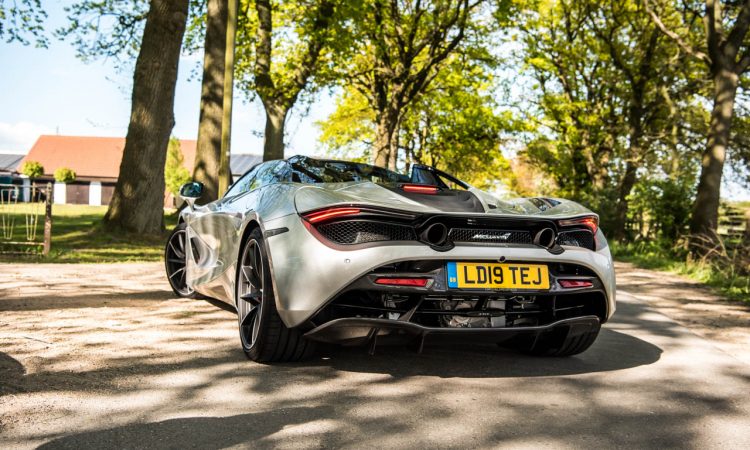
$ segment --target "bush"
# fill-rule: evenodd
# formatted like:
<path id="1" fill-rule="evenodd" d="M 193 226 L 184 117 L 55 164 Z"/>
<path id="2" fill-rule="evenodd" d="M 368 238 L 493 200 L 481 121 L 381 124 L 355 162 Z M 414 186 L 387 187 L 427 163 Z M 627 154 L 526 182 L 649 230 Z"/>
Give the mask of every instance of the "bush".
<path id="1" fill-rule="evenodd" d="M 74 181 L 76 178 L 76 173 L 71 169 L 66 167 L 62 167 L 55 170 L 54 177 L 57 182 L 64 183 L 68 183 Z"/>
<path id="2" fill-rule="evenodd" d="M 37 178 L 44 174 L 44 168 L 39 162 L 35 161 L 27 161 L 20 167 L 20 173 L 27 176 L 32 179 Z"/>

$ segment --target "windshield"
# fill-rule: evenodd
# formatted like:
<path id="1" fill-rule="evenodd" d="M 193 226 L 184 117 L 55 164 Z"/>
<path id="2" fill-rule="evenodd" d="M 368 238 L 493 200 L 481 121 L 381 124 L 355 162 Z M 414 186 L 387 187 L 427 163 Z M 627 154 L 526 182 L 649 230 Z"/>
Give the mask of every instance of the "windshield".
<path id="1" fill-rule="evenodd" d="M 289 159 L 293 172 L 293 181 L 305 183 L 326 183 L 347 182 L 368 181 L 376 183 L 410 183 L 410 177 L 379 167 L 362 163 L 328 160 L 318 160 L 304 157 Z"/>

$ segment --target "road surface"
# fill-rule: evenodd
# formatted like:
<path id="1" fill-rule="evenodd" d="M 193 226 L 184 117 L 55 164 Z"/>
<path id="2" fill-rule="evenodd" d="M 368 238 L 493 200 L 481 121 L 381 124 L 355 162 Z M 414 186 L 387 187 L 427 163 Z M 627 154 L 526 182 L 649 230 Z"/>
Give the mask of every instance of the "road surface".
<path id="1" fill-rule="evenodd" d="M 714 298 L 708 291 L 679 278 L 618 264 L 618 311 L 591 349 L 577 357 L 558 359 L 533 358 L 491 347 L 447 348 L 427 346 L 423 355 L 404 348 L 379 348 L 372 358 L 364 349 L 334 349 L 311 361 L 299 364 L 261 365 L 246 360 L 239 347 L 234 312 L 209 301 L 176 299 L 169 291 L 159 263 L 97 265 L 0 265 L 0 448 L 262 448 L 266 447 L 423 448 L 581 448 L 750 448 L 750 314 L 746 308 Z"/>

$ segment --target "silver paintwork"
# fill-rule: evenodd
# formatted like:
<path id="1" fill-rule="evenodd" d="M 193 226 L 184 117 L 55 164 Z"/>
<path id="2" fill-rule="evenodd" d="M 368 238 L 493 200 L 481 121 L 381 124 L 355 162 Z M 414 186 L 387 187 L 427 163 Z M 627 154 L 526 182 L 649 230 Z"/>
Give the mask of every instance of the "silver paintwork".
<path id="1" fill-rule="evenodd" d="M 181 213 L 181 219 L 186 222 L 190 246 L 197 246 L 201 257 L 197 262 L 189 250 L 187 265 L 187 283 L 199 293 L 234 304 L 235 281 L 241 241 L 248 227 L 260 227 L 263 232 L 285 228 L 290 231 L 266 237 L 277 309 L 287 327 L 300 325 L 314 314 L 351 281 L 380 266 L 394 262 L 413 259 L 470 260 L 496 261 L 500 258 L 533 262 L 575 263 L 590 268 L 602 280 L 607 294 L 607 319 L 615 312 L 615 273 L 609 249 L 606 245 L 596 251 L 567 246 L 561 255 L 554 255 L 542 248 L 499 246 L 457 246 L 446 252 L 438 252 L 421 243 L 375 246 L 353 250 L 336 250 L 324 244 L 309 232 L 299 214 L 321 207 L 342 204 L 366 204 L 423 213 L 449 213 L 418 203 L 371 182 L 317 184 L 285 183 L 270 184 L 231 198 L 227 198 Z M 471 188 L 485 206 L 486 213 L 454 213 L 461 216 L 481 215 L 542 217 L 555 219 L 594 214 L 577 203 L 562 199 L 541 200 L 527 199 L 502 201 L 482 191 Z"/>

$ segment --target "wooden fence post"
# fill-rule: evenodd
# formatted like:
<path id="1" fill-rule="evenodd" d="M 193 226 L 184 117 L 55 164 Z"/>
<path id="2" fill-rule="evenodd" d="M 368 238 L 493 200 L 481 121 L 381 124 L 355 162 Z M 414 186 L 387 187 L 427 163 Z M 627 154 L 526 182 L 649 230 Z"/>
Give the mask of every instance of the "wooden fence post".
<path id="1" fill-rule="evenodd" d="M 51 183 L 47 183 L 45 201 L 45 212 L 44 233 L 43 254 L 45 257 L 49 254 L 51 247 L 52 218 L 53 191 Z"/>

